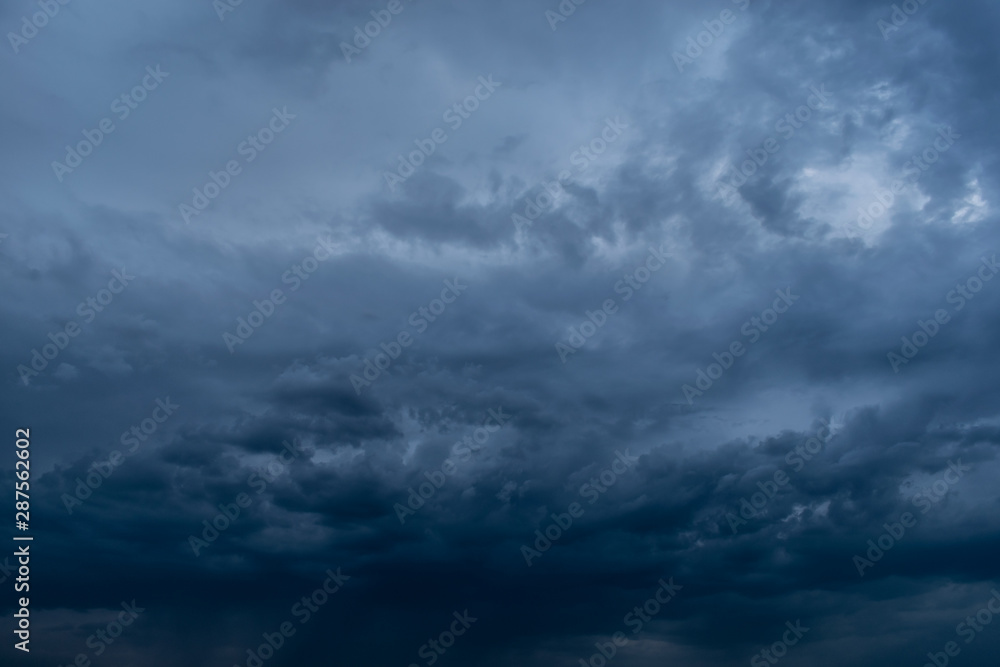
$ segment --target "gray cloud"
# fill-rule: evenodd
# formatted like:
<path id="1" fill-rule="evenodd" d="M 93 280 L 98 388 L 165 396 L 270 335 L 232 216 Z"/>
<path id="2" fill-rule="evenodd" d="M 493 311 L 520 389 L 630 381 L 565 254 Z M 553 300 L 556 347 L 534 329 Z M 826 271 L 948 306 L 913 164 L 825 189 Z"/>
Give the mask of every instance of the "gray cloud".
<path id="1" fill-rule="evenodd" d="M 220 21 L 212 5 L 69 5 L 0 68 L 13 94 L 0 113 L 6 137 L 0 184 L 7 207 L 0 225 L 6 391 L 0 414 L 8 427 L 33 429 L 34 649 L 24 664 L 66 664 L 133 597 L 148 610 L 102 658 L 114 664 L 239 664 L 338 566 L 352 578 L 266 664 L 428 664 L 417 651 L 466 608 L 479 619 L 439 661 L 475 665 L 577 665 L 620 630 L 630 639 L 612 661 L 619 667 L 679 662 L 705 666 L 745 664 L 799 618 L 810 630 L 786 659 L 816 666 L 919 661 L 956 638 L 956 626 L 984 605 L 996 583 L 997 384 L 993 376 L 1000 282 L 957 297 L 999 246 L 992 209 L 996 54 L 986 46 L 998 15 L 990 3 L 926 4 L 886 39 L 878 28 L 893 6 L 867 2 L 773 3 L 582 5 L 553 31 L 544 14 L 559 3 L 411 3 L 349 64 L 339 45 L 387 3 L 244 3 Z M 443 122 L 442 115 L 489 74 L 503 83 L 396 192 L 386 188 L 384 173 Z M 65 500 L 167 396 L 181 407 L 69 514 Z M 898 192 L 871 228 L 858 235 L 858 209 L 877 201 L 946 127 L 959 138 Z M 635 635 L 622 619 L 670 576 L 685 588 Z M 108 116 L 117 127 L 60 183 L 51 167 Z M 242 169 L 188 225 L 178 210 L 231 159 Z M 917 522 L 860 577 L 854 559 L 907 511 Z M 726 7 L 739 14 L 681 73 L 672 59 Z M 521 551 L 575 501 L 585 510 L 528 568 Z M 110 107 L 158 63 L 171 75 L 123 120 Z M 242 493 L 252 502 L 197 556 L 188 540 Z M 771 136 L 781 145 L 725 200 L 718 185 Z M 240 143 L 266 126 L 275 107 L 297 117 L 249 162 Z M 950 317 L 901 368 L 887 358 L 942 308 Z M 136 279 L 90 320 L 78 309 L 124 267 Z M 625 449 L 639 461 L 591 502 L 582 492 Z M 457 467 L 405 523 L 396 511 L 451 458 Z M 734 533 L 730 518 L 780 470 L 790 478 Z M 787 458 L 831 418 L 841 427 L 799 471 Z M 964 665 L 989 665 L 1000 640 L 988 627 L 961 650 Z M 225 341 L 276 289 L 285 297 L 231 353 Z M 465 461 L 460 446 L 498 408 L 512 417 Z M 958 459 L 971 469 L 924 512 L 921 499 Z M 807 102 L 813 85 L 830 92 L 799 127 L 779 123 Z M 653 247 L 671 254 L 640 288 L 629 286 Z M 574 336 L 610 298 L 615 311 L 577 347 Z M 512 220 L 555 183 L 561 183 L 526 227 Z M 389 367 L 359 393 L 354 382 L 382 353 Z M 81 328 L 51 360 L 42 352 L 72 321 Z M 629 124 L 617 141 L 594 144 L 610 117 Z M 777 289 L 798 296 L 788 311 L 767 323 Z M 469 288 L 435 314 L 446 279 Z M 31 365 L 34 349 L 46 363 L 26 385 L 17 367 Z M 0 11 L 10 31 L 35 4 Z M 319 238 L 335 250 L 308 270 Z M 277 466 L 286 441 L 304 452 Z M 747 351 L 722 363 L 735 341 Z M 563 364 L 556 343 L 575 350 Z M 403 332 L 413 341 L 390 353 Z"/>

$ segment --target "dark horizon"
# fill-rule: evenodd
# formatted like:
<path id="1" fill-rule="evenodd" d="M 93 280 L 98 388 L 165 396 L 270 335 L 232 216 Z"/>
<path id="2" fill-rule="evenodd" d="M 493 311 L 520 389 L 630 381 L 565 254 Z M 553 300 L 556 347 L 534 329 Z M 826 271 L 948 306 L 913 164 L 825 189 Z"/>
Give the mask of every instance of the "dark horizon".
<path id="1" fill-rule="evenodd" d="M 994 220 L 999 7 L 984 0 L 631 2 L 519 1 L 506 3 L 328 0 L 87 3 L 70 0 L 20 0 L 0 6 L 5 38 L 0 240 L 6 378 L 0 415 L 10 437 L 0 469 L 11 504 L 11 546 L 0 557 L 0 607 L 7 619 L 2 665 L 492 667 L 774 666 L 995 665 L 1000 643 L 1000 493 L 997 488 L 1000 235 Z M 30 590 L 17 591 L 17 548 L 30 550 Z M 17 623 L 30 627 L 30 652 L 15 649 Z M 14 516 L 29 482 L 30 522 Z M 30 623 L 14 616 L 29 596 Z"/>

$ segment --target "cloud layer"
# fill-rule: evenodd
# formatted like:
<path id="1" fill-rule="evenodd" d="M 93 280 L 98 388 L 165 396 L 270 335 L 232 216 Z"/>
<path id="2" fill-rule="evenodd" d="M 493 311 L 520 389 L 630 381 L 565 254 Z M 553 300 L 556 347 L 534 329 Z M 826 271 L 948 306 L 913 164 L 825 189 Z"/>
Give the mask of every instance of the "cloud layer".
<path id="1" fill-rule="evenodd" d="M 745 664 L 782 641 L 788 622 L 810 628 L 780 659 L 819 667 L 923 661 L 956 640 L 965 665 L 994 664 L 1000 632 L 987 624 L 968 641 L 956 627 L 987 604 L 998 581 L 998 313 L 995 153 L 996 5 L 974 0 L 953 5 L 861 2 L 573 3 L 268 2 L 65 4 L 28 39 L 21 31 L 40 5 L 21 1 L 0 10 L 9 48 L 0 65 L 10 93 L 0 112 L 6 137 L 0 180 L 7 213 L 0 225 L 6 391 L 0 413 L 9 429 L 32 428 L 33 650 L 22 664 L 69 664 L 79 654 L 119 665 L 247 665 L 272 636 L 270 665 L 577 665 L 612 645 L 615 666 Z M 99 657 L 91 636 L 133 601 L 144 610 Z M 665 582 L 680 586 L 668 603 L 649 605 Z"/>

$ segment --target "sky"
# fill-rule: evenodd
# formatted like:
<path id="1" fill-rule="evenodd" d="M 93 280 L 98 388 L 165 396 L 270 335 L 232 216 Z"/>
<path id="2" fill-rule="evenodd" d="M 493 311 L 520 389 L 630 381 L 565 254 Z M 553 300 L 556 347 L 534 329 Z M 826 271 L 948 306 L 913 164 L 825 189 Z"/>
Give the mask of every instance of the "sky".
<path id="1" fill-rule="evenodd" d="M 471 0 L 101 2 L 16 0 L 2 4 L 0 299 L 4 489 L 15 490 L 18 428 L 30 431 L 30 590 L 15 592 L 17 541 L 0 557 L 5 665 L 279 666 L 290 665 L 602 667 L 782 665 L 993 665 L 1000 646 L 1000 490 L 997 335 L 1000 331 L 996 169 L 1000 7 L 985 0 L 878 2 Z M 30 597 L 30 651 L 17 650 L 14 615 Z"/>

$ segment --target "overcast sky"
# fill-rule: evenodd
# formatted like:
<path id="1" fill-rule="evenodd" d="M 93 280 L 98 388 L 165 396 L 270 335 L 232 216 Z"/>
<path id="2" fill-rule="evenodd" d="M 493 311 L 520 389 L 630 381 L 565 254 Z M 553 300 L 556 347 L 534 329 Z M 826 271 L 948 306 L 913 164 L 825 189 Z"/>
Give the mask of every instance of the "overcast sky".
<path id="1" fill-rule="evenodd" d="M 999 389 L 1000 288 L 996 223 L 1000 7 L 985 0 L 906 2 L 729 0 L 652 2 L 245 0 L 67 2 L 13 0 L 2 5 L 0 278 L 4 433 L 31 428 L 32 652 L 15 651 L 5 622 L 4 664 L 68 665 L 82 654 L 96 665 L 188 666 L 291 665 L 603 667 L 772 665 L 923 665 L 955 641 L 954 665 L 995 665 L 1000 622 L 970 630 L 1000 584 Z M 113 643 L 92 639 L 133 603 L 143 610 Z M 9 620 L 16 598 L 6 564 L 0 606 Z M 259 648 L 287 622 L 293 631 L 270 656 Z M 13 488 L 14 437 L 0 467 Z"/>

